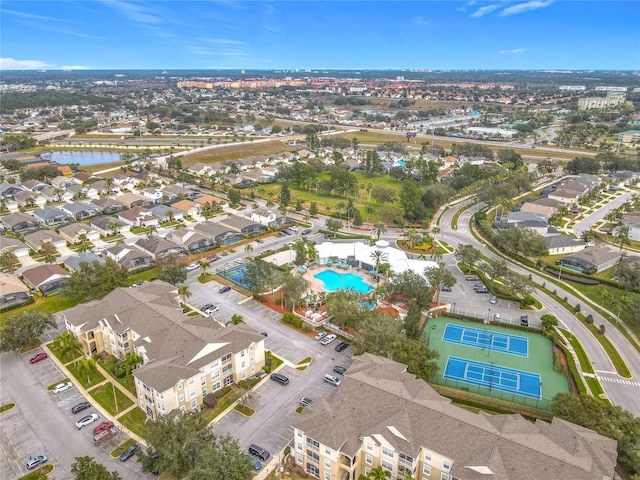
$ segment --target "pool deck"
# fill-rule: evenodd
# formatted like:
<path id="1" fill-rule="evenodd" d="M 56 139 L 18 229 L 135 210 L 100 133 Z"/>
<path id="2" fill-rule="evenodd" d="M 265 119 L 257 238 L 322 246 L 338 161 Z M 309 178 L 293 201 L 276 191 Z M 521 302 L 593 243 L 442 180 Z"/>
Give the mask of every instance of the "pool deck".
<path id="1" fill-rule="evenodd" d="M 375 283 L 370 282 L 370 274 L 362 269 L 352 268 L 346 269 L 339 267 L 323 265 L 319 265 L 318 267 L 307 269 L 303 275 L 303 276 L 307 281 L 309 285 L 309 289 L 314 293 L 318 293 L 327 291 L 323 281 L 315 278 L 315 275 L 324 271 L 328 270 L 343 274 L 348 273 L 359 275 L 367 285 L 375 289 Z M 367 294 L 363 294 L 365 297 Z"/>

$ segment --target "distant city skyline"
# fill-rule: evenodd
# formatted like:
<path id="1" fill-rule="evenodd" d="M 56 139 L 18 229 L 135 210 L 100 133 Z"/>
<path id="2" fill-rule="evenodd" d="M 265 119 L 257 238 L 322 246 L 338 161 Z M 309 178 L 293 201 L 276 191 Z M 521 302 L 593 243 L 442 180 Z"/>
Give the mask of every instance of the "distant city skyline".
<path id="1" fill-rule="evenodd" d="M 259 1 L 134 1 L 116 0 L 74 1 L 28 1 L 4 0 L 0 6 L 0 68 L 4 70 L 228 69 L 475 69 L 640 70 L 640 9 L 635 1 L 560 1 L 548 0 L 442 1 Z"/>

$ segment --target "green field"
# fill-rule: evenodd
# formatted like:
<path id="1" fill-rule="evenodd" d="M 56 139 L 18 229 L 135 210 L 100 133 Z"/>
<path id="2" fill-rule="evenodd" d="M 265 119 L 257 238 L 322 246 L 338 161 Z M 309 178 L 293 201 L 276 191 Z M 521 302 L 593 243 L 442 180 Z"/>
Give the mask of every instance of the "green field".
<path id="1" fill-rule="evenodd" d="M 552 399 L 556 394 L 569 392 L 568 381 L 566 377 L 554 371 L 553 365 L 554 357 L 550 340 L 538 334 L 527 331 L 511 329 L 467 321 L 440 317 L 429 320 L 424 329 L 423 336 L 429 339 L 430 347 L 441 353 L 438 362 L 440 371 L 437 377 L 430 380 L 435 383 L 534 407 L 548 409 Z M 456 380 L 446 379 L 443 376 L 449 355 L 465 359 L 524 371 L 540 375 L 542 386 L 542 399 L 535 399 L 499 390 L 479 386 Z M 459 325 L 465 327 L 524 337 L 528 338 L 528 357 L 523 357 L 511 354 L 442 341 L 443 335 L 447 324 Z"/>

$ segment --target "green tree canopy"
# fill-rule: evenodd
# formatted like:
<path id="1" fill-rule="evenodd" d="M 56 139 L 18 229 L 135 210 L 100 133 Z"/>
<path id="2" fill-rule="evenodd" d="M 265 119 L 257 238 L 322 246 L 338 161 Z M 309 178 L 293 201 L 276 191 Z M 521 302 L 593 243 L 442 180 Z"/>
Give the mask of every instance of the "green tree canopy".
<path id="1" fill-rule="evenodd" d="M 127 270 L 119 265 L 111 259 L 107 259 L 104 265 L 97 261 L 90 262 L 80 262 L 80 269 L 74 272 L 68 279 L 64 294 L 70 298 L 86 300 L 100 299 L 118 287 L 124 287 L 128 285 L 129 274 Z"/>
<path id="2" fill-rule="evenodd" d="M 94 457 L 85 456 L 81 457 L 76 457 L 74 462 L 71 466 L 71 472 L 74 476 L 74 480 L 123 480 L 119 473 L 115 471 L 111 472 L 107 470 L 104 466 L 96 462 L 93 458 Z"/>
<path id="3" fill-rule="evenodd" d="M 160 271 L 158 275 L 158 279 L 174 285 L 185 282 L 187 277 L 187 272 L 185 266 L 178 264 L 169 264 L 163 266 Z"/>
<path id="4" fill-rule="evenodd" d="M 37 340 L 47 329 L 56 327 L 56 323 L 51 314 L 43 311 L 30 310 L 8 315 L 0 327 L 0 352 L 6 352 L 18 350 L 27 345 Z"/>

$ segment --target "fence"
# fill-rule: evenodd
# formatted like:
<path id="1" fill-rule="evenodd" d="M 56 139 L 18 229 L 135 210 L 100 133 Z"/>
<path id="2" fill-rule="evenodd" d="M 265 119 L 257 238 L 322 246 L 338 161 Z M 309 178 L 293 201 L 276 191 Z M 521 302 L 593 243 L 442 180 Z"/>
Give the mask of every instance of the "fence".
<path id="1" fill-rule="evenodd" d="M 439 374 L 434 377 L 430 378 L 429 382 L 448 387 L 460 390 L 500 399 L 506 401 L 544 410 L 550 410 L 551 399 L 536 399 L 517 394 L 472 384 L 457 380 L 445 378 Z"/>

